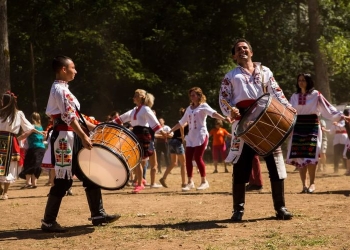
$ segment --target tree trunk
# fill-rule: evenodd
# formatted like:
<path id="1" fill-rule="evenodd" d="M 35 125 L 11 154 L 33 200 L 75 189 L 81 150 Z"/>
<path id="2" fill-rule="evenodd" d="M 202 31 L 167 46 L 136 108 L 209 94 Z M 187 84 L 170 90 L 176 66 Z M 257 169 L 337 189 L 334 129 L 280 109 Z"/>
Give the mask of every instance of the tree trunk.
<path id="1" fill-rule="evenodd" d="M 10 57 L 8 39 L 7 17 L 7 0 L 0 0 L 0 95 L 5 92 L 5 91 L 10 90 Z"/>
<path id="2" fill-rule="evenodd" d="M 319 46 L 318 41 L 321 35 L 321 27 L 320 22 L 321 22 L 319 10 L 319 4 L 318 0 L 308 0 L 308 5 L 309 27 L 310 41 L 311 51 L 313 55 L 314 66 L 315 68 L 315 88 L 323 94 L 327 100 L 331 101 L 331 98 L 329 84 L 329 79 L 327 66 L 325 61 L 325 57 L 320 50 Z"/>
<path id="3" fill-rule="evenodd" d="M 33 106 L 33 111 L 36 112 L 37 112 L 36 92 L 35 81 L 35 67 L 34 54 L 33 45 L 31 41 L 30 45 L 30 49 L 31 63 L 31 72 L 32 70 L 31 79 L 32 84 L 33 100 L 32 104 Z"/>

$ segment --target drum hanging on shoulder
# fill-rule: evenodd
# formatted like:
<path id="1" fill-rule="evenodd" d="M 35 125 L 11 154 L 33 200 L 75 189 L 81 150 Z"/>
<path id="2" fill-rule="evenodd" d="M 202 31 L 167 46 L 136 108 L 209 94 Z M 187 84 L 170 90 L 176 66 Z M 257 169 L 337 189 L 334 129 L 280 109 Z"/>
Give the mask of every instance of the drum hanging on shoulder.
<path id="1" fill-rule="evenodd" d="M 279 147 L 292 131 L 296 121 L 296 115 L 289 109 L 268 93 L 262 96 L 253 103 L 244 114 L 237 125 L 235 132 L 236 136 L 240 137 L 261 156 L 265 157 L 273 152 L 278 147 Z"/>
<path id="2" fill-rule="evenodd" d="M 115 190 L 123 188 L 129 180 L 130 171 L 138 165 L 141 161 L 143 154 L 142 148 L 134 134 L 123 126 L 111 123 L 102 123 L 98 125 L 91 131 L 90 136 L 93 148 L 90 150 L 84 148 L 79 151 L 78 156 L 78 161 L 80 168 L 85 176 L 91 181 L 103 189 L 111 190 Z"/>

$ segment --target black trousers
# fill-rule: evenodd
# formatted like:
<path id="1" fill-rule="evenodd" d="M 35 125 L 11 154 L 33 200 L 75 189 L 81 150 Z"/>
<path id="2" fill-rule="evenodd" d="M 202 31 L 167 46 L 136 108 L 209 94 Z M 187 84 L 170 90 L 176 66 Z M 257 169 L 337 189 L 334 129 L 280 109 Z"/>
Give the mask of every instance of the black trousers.
<path id="1" fill-rule="evenodd" d="M 252 170 L 252 165 L 254 157 L 256 153 L 251 147 L 246 144 L 244 144 L 240 157 L 237 163 L 234 164 L 233 173 L 233 183 L 236 184 L 244 184 L 249 182 L 249 178 Z M 277 167 L 277 166 L 274 159 L 273 154 L 271 154 L 264 158 L 266 163 L 269 174 L 270 181 L 272 182 L 281 180 L 278 174 Z"/>

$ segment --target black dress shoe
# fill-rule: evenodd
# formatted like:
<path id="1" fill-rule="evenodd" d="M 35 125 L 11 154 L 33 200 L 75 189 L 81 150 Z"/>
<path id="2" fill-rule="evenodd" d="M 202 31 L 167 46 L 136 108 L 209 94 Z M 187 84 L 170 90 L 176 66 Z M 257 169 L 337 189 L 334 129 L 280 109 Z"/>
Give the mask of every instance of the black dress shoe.
<path id="1" fill-rule="evenodd" d="M 234 211 L 232 216 L 231 217 L 231 221 L 236 222 L 241 222 L 242 220 L 242 219 L 244 212 L 242 211 Z"/>
<path id="2" fill-rule="evenodd" d="M 293 214 L 288 211 L 286 207 L 282 207 L 277 210 L 276 211 L 276 215 L 277 219 L 286 220 L 290 220 L 293 216 Z"/>
<path id="3" fill-rule="evenodd" d="M 117 220 L 122 216 L 118 214 L 112 215 L 105 214 L 105 215 L 96 216 L 89 219 L 90 220 L 92 220 L 92 224 L 95 226 L 103 226 L 109 223 L 111 223 Z"/>
<path id="4" fill-rule="evenodd" d="M 42 220 L 42 222 L 41 229 L 46 232 L 55 233 L 53 232 L 60 233 L 64 233 L 68 231 L 68 230 L 60 226 L 61 225 L 56 222 L 48 223 L 47 223 Z"/>

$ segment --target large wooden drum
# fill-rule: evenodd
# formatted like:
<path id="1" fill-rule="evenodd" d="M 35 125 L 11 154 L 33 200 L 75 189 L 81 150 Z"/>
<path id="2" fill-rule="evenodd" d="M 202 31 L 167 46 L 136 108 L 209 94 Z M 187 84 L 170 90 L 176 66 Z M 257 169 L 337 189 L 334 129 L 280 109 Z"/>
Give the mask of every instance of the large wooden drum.
<path id="1" fill-rule="evenodd" d="M 296 121 L 296 115 L 289 109 L 282 104 L 268 93 L 262 96 L 253 103 L 244 114 L 237 125 L 235 132 L 236 136 L 240 137 L 261 156 L 266 156 L 270 154 L 278 147 L 279 147 L 292 131 Z"/>
<path id="2" fill-rule="evenodd" d="M 130 171 L 140 164 L 143 156 L 143 150 L 136 137 L 133 133 L 124 127 L 117 124 L 109 123 L 103 123 L 96 126 L 91 132 L 90 136 L 93 148 L 90 150 L 84 148 L 79 151 L 78 156 L 78 162 L 83 174 L 91 181 L 103 189 L 111 190 L 115 190 L 123 188 L 129 179 Z"/>

